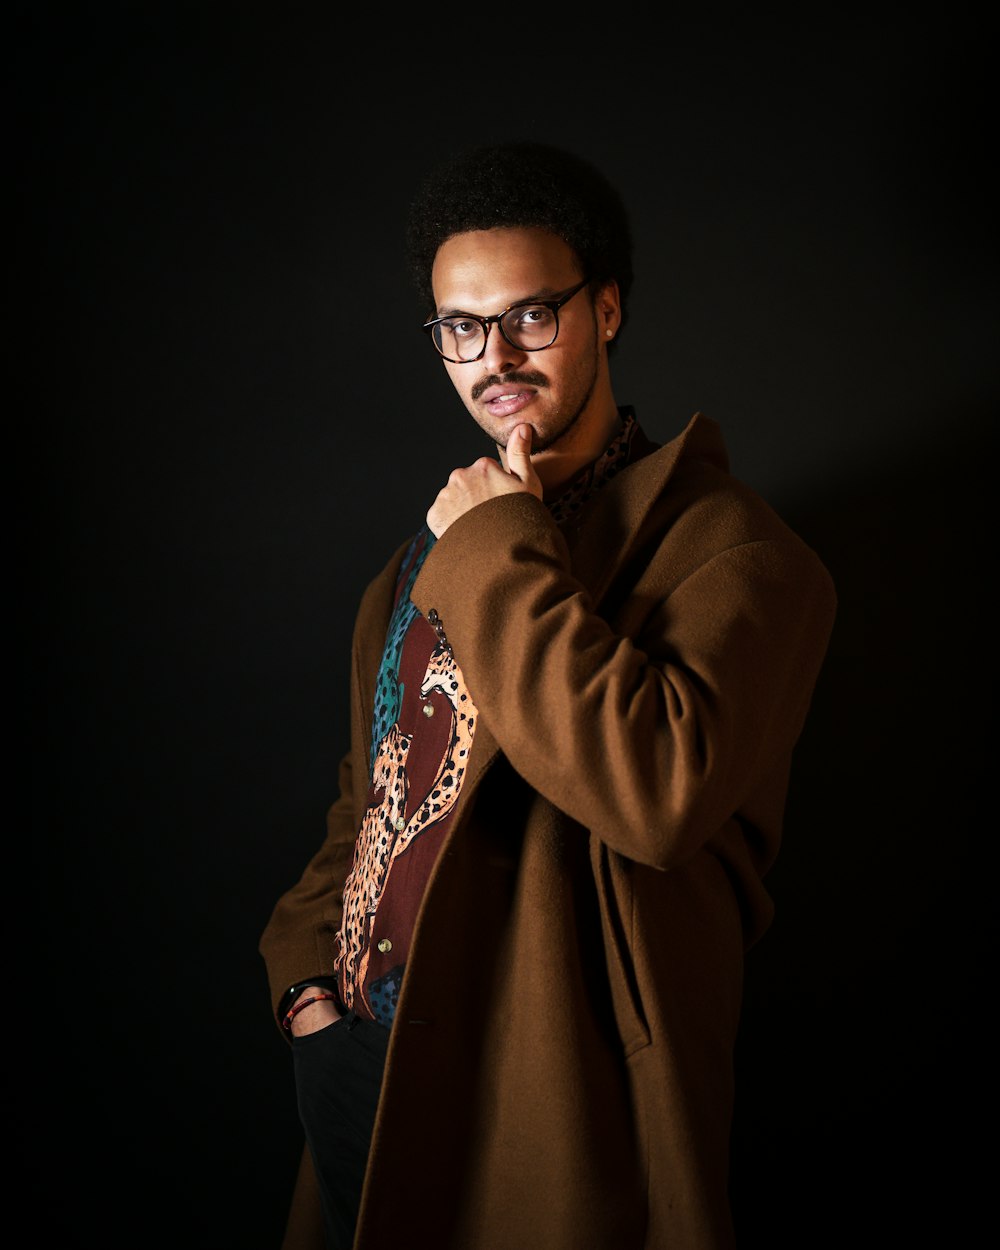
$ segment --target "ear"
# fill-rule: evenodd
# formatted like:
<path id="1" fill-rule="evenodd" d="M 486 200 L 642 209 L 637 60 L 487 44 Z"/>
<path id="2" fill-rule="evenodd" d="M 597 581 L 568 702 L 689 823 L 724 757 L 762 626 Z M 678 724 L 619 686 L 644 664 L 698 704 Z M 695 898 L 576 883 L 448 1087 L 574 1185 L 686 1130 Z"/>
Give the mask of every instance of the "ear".
<path id="1" fill-rule="evenodd" d="M 602 285 L 595 294 L 594 305 L 600 338 L 607 343 L 613 341 L 621 324 L 621 306 L 618 285 L 612 278 Z"/>

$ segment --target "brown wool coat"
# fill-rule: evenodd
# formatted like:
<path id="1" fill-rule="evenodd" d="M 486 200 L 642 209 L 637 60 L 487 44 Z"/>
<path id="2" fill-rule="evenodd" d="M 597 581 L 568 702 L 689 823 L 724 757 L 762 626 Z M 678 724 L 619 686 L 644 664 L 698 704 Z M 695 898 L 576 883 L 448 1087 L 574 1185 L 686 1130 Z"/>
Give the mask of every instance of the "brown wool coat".
<path id="1" fill-rule="evenodd" d="M 455 822 L 427 887 L 397 1008 L 355 1244 L 358 1250 L 394 1250 L 423 1229 L 442 1250 L 725 1250 L 734 1244 L 726 1192 L 734 1055 L 745 951 L 769 925 L 772 906 L 761 880 L 778 850 L 790 763 L 832 629 L 836 595 L 823 563 L 756 494 L 732 477 L 717 425 L 699 414 L 682 434 L 607 483 L 575 529 L 561 533 L 541 502 L 523 493 L 481 503 L 449 528 L 428 556 L 411 596 L 422 614 L 436 608 L 481 716 Z M 340 767 L 341 796 L 329 811 L 329 836 L 297 884 L 280 899 L 260 941 L 275 1007 L 288 985 L 332 966 L 341 895 L 365 798 L 374 688 L 402 547 L 362 597 L 353 646 L 351 750 Z M 305 1153 L 284 1244 L 285 1250 L 323 1250 L 319 1206 Z"/>

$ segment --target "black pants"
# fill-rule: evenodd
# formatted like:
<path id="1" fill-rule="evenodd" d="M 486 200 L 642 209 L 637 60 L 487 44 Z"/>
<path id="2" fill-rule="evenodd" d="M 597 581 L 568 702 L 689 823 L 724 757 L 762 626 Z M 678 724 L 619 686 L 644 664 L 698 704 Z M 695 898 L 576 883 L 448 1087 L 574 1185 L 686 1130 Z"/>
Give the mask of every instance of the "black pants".
<path id="1" fill-rule="evenodd" d="M 322 1198 L 329 1250 L 351 1250 L 389 1038 L 389 1028 L 350 1013 L 319 1031 L 293 1040 L 292 1048 L 298 1108 Z"/>

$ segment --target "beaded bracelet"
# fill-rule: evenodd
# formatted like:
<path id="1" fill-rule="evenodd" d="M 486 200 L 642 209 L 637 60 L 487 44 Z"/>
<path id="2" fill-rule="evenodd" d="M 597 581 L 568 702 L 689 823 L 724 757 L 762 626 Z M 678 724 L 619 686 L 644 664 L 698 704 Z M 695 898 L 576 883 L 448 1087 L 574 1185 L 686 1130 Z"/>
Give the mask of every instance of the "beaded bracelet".
<path id="1" fill-rule="evenodd" d="M 309 997 L 294 1004 L 284 1017 L 282 1023 L 283 1027 L 286 1031 L 290 1030 L 291 1022 L 300 1011 L 312 1004 L 319 1001 L 336 999 L 337 995 L 333 993 L 321 993 L 321 994 Z"/>

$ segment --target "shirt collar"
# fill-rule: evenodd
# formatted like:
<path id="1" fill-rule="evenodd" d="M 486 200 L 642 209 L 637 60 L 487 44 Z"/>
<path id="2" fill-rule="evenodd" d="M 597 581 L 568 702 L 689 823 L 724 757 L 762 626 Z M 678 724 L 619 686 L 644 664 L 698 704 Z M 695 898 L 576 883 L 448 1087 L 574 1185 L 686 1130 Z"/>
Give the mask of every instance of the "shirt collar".
<path id="1" fill-rule="evenodd" d="M 614 476 L 627 466 L 631 458 L 634 438 L 639 427 L 632 408 L 625 407 L 618 409 L 622 420 L 619 429 L 602 454 L 578 472 L 553 500 L 546 502 L 556 524 L 562 524 L 579 514 L 589 499 Z"/>

